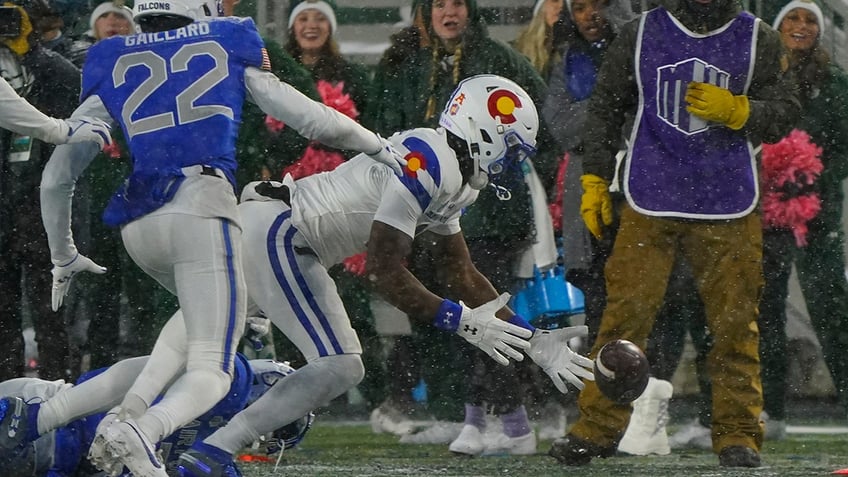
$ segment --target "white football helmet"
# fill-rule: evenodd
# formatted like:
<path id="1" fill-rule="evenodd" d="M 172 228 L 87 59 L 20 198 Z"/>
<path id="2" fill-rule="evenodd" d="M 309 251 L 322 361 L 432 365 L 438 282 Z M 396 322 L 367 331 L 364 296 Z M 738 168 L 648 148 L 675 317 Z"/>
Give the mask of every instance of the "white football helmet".
<path id="1" fill-rule="evenodd" d="M 536 108 L 530 96 L 515 82 L 497 75 L 485 74 L 466 78 L 458 84 L 440 117 L 439 125 L 467 142 L 470 155 L 475 164 L 475 172 L 468 182 L 471 187 L 480 190 L 490 181 L 496 183 L 500 174 L 520 166 L 524 159 L 535 154 L 536 137 L 539 129 L 539 120 Z"/>
<path id="2" fill-rule="evenodd" d="M 166 16 L 176 16 L 188 18 L 192 20 L 201 20 L 223 16 L 223 5 L 222 0 L 142 0 L 135 2 L 133 9 L 133 17 L 137 24 L 139 20 L 151 15 Z"/>

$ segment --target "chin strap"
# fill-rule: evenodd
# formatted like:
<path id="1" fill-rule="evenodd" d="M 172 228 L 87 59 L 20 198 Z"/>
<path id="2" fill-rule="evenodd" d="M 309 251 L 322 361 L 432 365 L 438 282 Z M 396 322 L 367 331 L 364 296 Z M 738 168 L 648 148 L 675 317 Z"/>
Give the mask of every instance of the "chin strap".
<path id="1" fill-rule="evenodd" d="M 511 191 L 503 186 L 492 183 L 489 185 L 495 189 L 497 198 L 502 201 L 507 201 L 511 199 Z"/>

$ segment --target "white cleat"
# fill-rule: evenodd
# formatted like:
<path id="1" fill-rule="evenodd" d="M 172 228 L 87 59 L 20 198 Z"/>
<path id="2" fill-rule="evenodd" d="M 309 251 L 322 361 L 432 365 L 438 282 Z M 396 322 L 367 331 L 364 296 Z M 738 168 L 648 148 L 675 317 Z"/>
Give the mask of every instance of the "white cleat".
<path id="1" fill-rule="evenodd" d="M 535 433 L 531 430 L 528 434 L 516 437 L 510 437 L 502 432 L 499 432 L 486 436 L 486 446 L 481 455 L 532 455 L 536 454 L 537 448 L 537 441 Z"/>
<path id="2" fill-rule="evenodd" d="M 97 468 L 105 472 L 111 476 L 116 476 L 120 474 L 123 469 L 123 463 L 110 453 L 107 449 L 107 439 L 105 435 L 105 430 L 117 421 L 119 408 L 115 408 L 107 413 L 100 422 L 96 429 L 95 436 L 90 446 L 88 456 L 89 461 Z"/>
<path id="3" fill-rule="evenodd" d="M 120 461 L 131 472 L 134 477 L 168 477 L 164 465 L 157 456 L 155 447 L 143 433 L 132 418 L 115 422 L 106 429 L 103 435 L 106 439 L 105 447 L 107 452 Z"/>
<path id="4" fill-rule="evenodd" d="M 656 379 L 652 377 L 642 395 L 633 402 L 633 411 L 626 431 L 619 443 L 618 450 L 631 455 L 667 455 L 671 453 L 666 427 L 669 419 L 668 410 L 668 403 L 673 393 L 673 385 L 668 381 Z"/>
<path id="5" fill-rule="evenodd" d="M 454 453 L 463 455 L 474 456 L 480 455 L 483 451 L 485 447 L 484 443 L 483 434 L 477 426 L 469 424 L 465 424 L 462 429 L 458 437 L 450 443 L 449 450 Z"/>

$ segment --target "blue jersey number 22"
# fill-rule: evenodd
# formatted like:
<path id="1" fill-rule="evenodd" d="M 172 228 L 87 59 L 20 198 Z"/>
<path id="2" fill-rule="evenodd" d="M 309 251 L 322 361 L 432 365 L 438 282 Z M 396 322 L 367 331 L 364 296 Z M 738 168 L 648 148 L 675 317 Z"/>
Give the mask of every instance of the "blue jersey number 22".
<path id="1" fill-rule="evenodd" d="M 126 100 L 122 108 L 121 115 L 130 139 L 137 134 L 143 134 L 183 124 L 199 121 L 217 114 L 222 114 L 232 119 L 234 115 L 232 108 L 221 105 L 195 105 L 197 100 L 229 75 L 227 52 L 217 42 L 207 41 L 182 46 L 171 58 L 169 63 L 163 57 L 152 51 L 144 51 L 121 56 L 117 61 L 112 73 L 113 84 L 117 88 L 125 83 L 128 70 L 136 66 L 145 66 L 150 72 L 150 76 L 139 85 Z M 172 111 L 149 115 L 142 118 L 132 119 L 133 115 L 146 99 L 167 81 L 169 73 L 177 73 L 187 71 L 190 60 L 198 56 L 210 56 L 214 61 L 214 65 L 204 74 L 175 96 L 176 108 L 176 119 Z"/>

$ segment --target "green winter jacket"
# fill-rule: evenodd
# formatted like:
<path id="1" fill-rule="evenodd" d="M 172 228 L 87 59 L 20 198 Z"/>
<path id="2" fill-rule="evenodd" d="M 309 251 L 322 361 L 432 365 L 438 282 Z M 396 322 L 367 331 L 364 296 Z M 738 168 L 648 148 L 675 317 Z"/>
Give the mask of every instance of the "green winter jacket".
<path id="1" fill-rule="evenodd" d="M 615 155 L 619 147 L 622 133 L 629 137 L 629 131 L 621 131 L 626 115 L 636 111 L 639 97 L 634 71 L 639 19 L 625 25 L 610 47 L 599 73 L 597 82 L 588 107 L 589 111 L 584 133 L 585 139 L 584 173 L 596 175 L 607 180 L 612 180 L 615 167 Z M 795 88 L 789 75 L 784 74 L 788 63 L 779 34 L 762 21 L 759 27 L 755 65 L 749 90 L 750 114 L 748 121 L 740 131 L 749 138 L 755 148 L 762 142 L 776 142 L 788 133 L 799 117 L 800 108 Z M 706 23 L 699 22 L 685 6 L 686 0 L 664 0 L 659 3 L 685 26 L 692 31 L 704 33 L 715 29 L 728 22 L 742 11 L 736 0 L 714 0 L 723 7 L 719 12 L 707 19 Z"/>
<path id="2" fill-rule="evenodd" d="M 382 62 L 378 65 L 372 85 L 372 102 L 364 123 L 383 135 L 416 127 L 437 127 L 440 113 L 456 86 L 453 63 L 456 57 L 448 57 L 441 53 L 436 60 L 431 46 L 410 45 L 408 58 L 399 62 Z M 542 79 L 525 57 L 507 45 L 489 37 L 475 0 L 467 0 L 469 12 L 469 25 L 460 48 L 459 80 L 478 74 L 496 74 L 509 78 L 524 88 L 534 100 L 539 111 L 547 91 Z M 523 180 L 511 188 L 512 200 L 499 201 L 491 187 L 483 188 L 477 201 L 462 216 L 462 229 L 467 238 L 496 238 L 518 240 L 529 238 L 532 222 L 529 193 Z M 537 171 L 549 191 L 553 185 L 556 165 L 551 152 L 556 147 L 543 125 L 536 143 L 540 152 L 534 160 Z M 432 0 L 423 0 L 422 4 L 425 23 L 430 31 Z M 427 106 L 432 94 L 436 111 L 430 118 L 426 117 Z M 431 87 L 434 68 L 438 68 L 433 83 Z M 431 30 L 430 37 L 435 38 Z"/>

